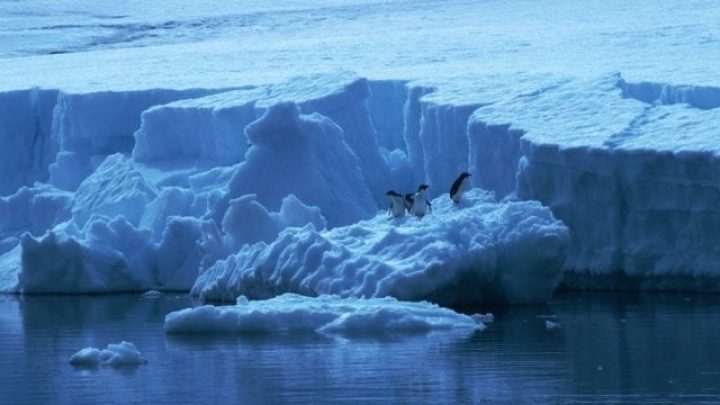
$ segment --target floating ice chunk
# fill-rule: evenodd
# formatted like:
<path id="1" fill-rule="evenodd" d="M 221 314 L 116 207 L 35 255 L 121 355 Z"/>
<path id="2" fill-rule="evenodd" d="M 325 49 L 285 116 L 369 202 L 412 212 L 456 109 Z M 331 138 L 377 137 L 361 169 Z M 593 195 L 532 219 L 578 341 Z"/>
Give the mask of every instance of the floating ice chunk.
<path id="1" fill-rule="evenodd" d="M 560 326 L 561 326 L 559 322 L 555 322 L 550 320 L 545 320 L 545 325 L 546 329 L 551 330 L 560 328 Z"/>
<path id="2" fill-rule="evenodd" d="M 112 367 L 133 366 L 147 364 L 147 360 L 143 358 L 141 354 L 133 343 L 123 341 L 118 344 L 109 344 L 106 349 L 100 349 L 92 347 L 85 348 L 72 355 L 70 359 L 70 365 L 81 367 L 91 367 L 108 366 Z"/>
<path id="3" fill-rule="evenodd" d="M 155 290 L 150 290 L 144 293 L 143 292 L 143 297 L 146 298 L 152 299 L 153 298 L 158 298 L 162 296 L 162 292 Z"/>
<path id="4" fill-rule="evenodd" d="M 462 331 L 471 332 L 484 329 L 484 325 L 471 317 L 425 302 L 404 302 L 391 298 L 343 298 L 327 295 L 314 298 L 291 294 L 284 294 L 271 299 L 254 301 L 241 296 L 235 306 L 205 306 L 172 312 L 165 317 L 165 330 L 169 333 L 270 333 L 317 332 L 337 334 L 408 334 L 427 333 L 435 331 Z"/>
<path id="5" fill-rule="evenodd" d="M 535 202 L 495 203 L 493 196 L 476 189 L 467 192 L 466 206 L 456 208 L 446 195 L 433 201 L 433 212 L 422 219 L 411 217 L 390 220 L 383 214 L 355 224 L 326 231 L 317 230 L 312 226 L 285 229 L 274 242 L 245 246 L 238 252 L 216 263 L 199 276 L 191 293 L 210 299 L 233 300 L 241 294 L 252 298 L 268 298 L 283 292 L 294 292 L 307 295 L 336 294 L 344 297 L 351 296 L 380 297 L 390 296 L 409 301 L 428 300 L 448 306 L 468 304 L 473 305 L 489 301 L 513 303 L 542 302 L 548 300 L 559 282 L 568 238 L 567 228 L 553 217 L 548 209 Z"/>
<path id="6" fill-rule="evenodd" d="M 478 314 L 472 315 L 473 319 L 484 324 L 491 323 L 493 323 L 495 318 L 494 314 L 490 313 L 485 313 L 487 314 Z"/>

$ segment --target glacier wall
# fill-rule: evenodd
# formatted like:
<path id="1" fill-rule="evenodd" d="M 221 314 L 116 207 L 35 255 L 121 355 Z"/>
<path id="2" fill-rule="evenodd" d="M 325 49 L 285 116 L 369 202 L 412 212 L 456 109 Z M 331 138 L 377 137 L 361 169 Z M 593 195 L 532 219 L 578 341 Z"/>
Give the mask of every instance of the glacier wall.
<path id="1" fill-rule="evenodd" d="M 403 136 L 406 123 L 404 112 L 405 106 L 408 99 L 407 81 L 399 80 L 377 80 L 368 82 L 370 94 L 367 101 L 370 118 L 376 133 L 378 146 L 388 151 L 397 149 L 402 150 L 406 150 L 406 144 Z"/>
<path id="2" fill-rule="evenodd" d="M 389 168 L 379 150 L 375 129 L 371 120 L 368 105 L 368 100 L 370 93 L 367 79 L 358 77 L 354 74 L 344 73 L 336 76 L 320 75 L 309 77 L 317 88 L 323 90 L 323 93 L 308 92 L 299 97 L 296 88 L 307 89 L 306 78 L 301 78 L 288 82 L 279 94 L 295 93 L 295 101 L 304 113 L 318 113 L 330 119 L 342 129 L 345 142 L 356 155 L 359 160 L 359 166 L 366 183 L 376 203 L 384 202 L 387 185 L 390 181 Z M 259 106 L 267 106 L 278 101 L 277 97 L 260 101 Z M 326 90 L 334 88 L 340 89 L 332 92 Z"/>
<path id="3" fill-rule="evenodd" d="M 226 92 L 199 98 L 188 98 L 166 104 L 154 105 L 142 112 L 139 129 L 134 133 L 134 147 L 131 151 L 134 159 L 139 162 L 188 161 L 193 164 L 210 166 L 234 164 L 243 160 L 248 146 L 242 131 L 251 122 L 257 118 L 254 102 L 267 92 L 267 88 L 253 88 Z"/>
<path id="4" fill-rule="evenodd" d="M 138 129 L 142 112 L 152 106 L 180 99 L 197 97 L 211 93 L 213 91 L 200 89 L 190 90 L 153 89 L 121 92 L 108 91 L 104 92 L 75 94 L 60 92 L 53 112 L 52 133 L 60 148 L 56 161 L 50 165 L 50 182 L 58 187 L 67 190 L 74 190 L 85 176 L 89 174 L 105 156 L 115 153 L 131 153 L 135 143 L 134 132 Z"/>
<path id="5" fill-rule="evenodd" d="M 481 136 L 488 136 L 512 151 L 504 160 L 507 167 L 517 165 L 517 196 L 522 199 L 539 200 L 569 227 L 572 235 L 567 257 L 565 284 L 570 287 L 681 290 L 719 290 L 720 286 L 718 275 L 720 252 L 715 243 L 720 218 L 716 210 L 720 188 L 716 174 L 720 166 L 720 146 L 713 135 L 720 118 L 717 89 L 644 83 L 626 83 L 618 76 L 612 75 L 592 83 L 563 85 L 548 91 L 498 103 L 477 110 L 471 120 Z"/>
<path id="6" fill-rule="evenodd" d="M 412 185 L 408 191 L 415 191 L 414 185 L 425 182 L 426 177 L 424 161 L 425 161 L 425 152 L 420 135 L 422 129 L 423 113 L 421 98 L 426 95 L 434 91 L 433 87 L 414 84 L 408 85 L 407 96 L 403 111 L 405 125 L 403 129 L 403 138 L 405 142 L 405 150 L 412 175 Z M 428 193 L 435 193 L 437 187 L 433 187 Z"/>
<path id="7" fill-rule="evenodd" d="M 36 181 L 48 181 L 48 166 L 53 162 L 59 147 L 59 141 L 53 134 L 52 128 L 53 122 L 53 113 L 58 95 L 58 91 L 34 88 L 27 90 L 22 90 L 0 93 L 0 142 L 3 146 L 0 150 L 0 172 L 3 178 L 0 182 L 0 196 L 5 196 L 13 193 L 23 186 L 30 186 Z"/>
<path id="8" fill-rule="evenodd" d="M 386 191 L 413 192 L 420 183 L 430 184 L 430 198 L 443 198 L 460 171 L 470 171 L 472 185 L 491 191 L 498 200 L 538 200 L 570 229 L 567 249 L 563 249 L 564 285 L 572 287 L 720 290 L 720 252 L 714 243 L 720 218 L 716 211 L 720 190 L 716 176 L 720 152 L 715 136 L 720 110 L 720 93 L 716 88 L 643 82 L 629 83 L 616 74 L 588 80 L 549 77 L 520 80 L 509 90 L 503 86 L 508 76 L 436 82 L 397 80 L 371 81 L 346 71 L 291 79 L 280 83 L 223 89 L 161 90 L 77 94 L 56 90 L 32 89 L 0 93 L 0 139 L 10 147 L 1 150 L 0 211 L 0 290 L 11 292 L 73 292 L 73 279 L 82 293 L 157 288 L 189 290 L 198 274 L 253 243 L 271 244 L 287 228 L 312 224 L 318 232 L 372 218 L 387 207 Z M 66 258 L 50 263 L 42 258 L 43 253 Z M 51 286 L 65 272 L 73 275 Z"/>
<path id="9" fill-rule="evenodd" d="M 367 103 L 370 94 L 368 81 L 348 72 L 295 79 L 273 85 L 229 90 L 155 90 L 77 94 L 35 89 L 4 94 L 4 118 L 11 123 L 1 136 L 29 158 L 3 159 L 7 172 L 19 175 L 0 181 L 8 197 L 0 197 L 0 232 L 3 291 L 32 293 L 51 292 L 92 292 L 150 289 L 189 289 L 201 268 L 210 266 L 244 244 L 273 240 L 283 228 L 313 223 L 318 229 L 350 223 L 376 214 L 391 172 L 380 152 Z M 46 182 L 31 187 L 33 180 Z"/>
<path id="10" fill-rule="evenodd" d="M 479 187 L 492 191 L 499 197 L 505 197 L 515 192 L 517 186 L 516 175 L 522 153 L 520 149 L 520 139 L 524 134 L 523 130 L 512 127 L 508 124 L 486 124 L 482 119 L 474 115 L 469 118 L 467 127 L 469 146 L 468 171 L 473 174 L 475 184 Z"/>
<path id="11" fill-rule="evenodd" d="M 449 193 L 450 187 L 459 174 L 468 170 L 469 145 L 467 127 L 468 117 L 479 105 L 469 105 L 451 106 L 434 103 L 433 101 L 424 101 L 422 105 L 422 116 L 419 136 L 423 149 L 425 182 L 431 186 L 429 195 L 436 196 Z"/>

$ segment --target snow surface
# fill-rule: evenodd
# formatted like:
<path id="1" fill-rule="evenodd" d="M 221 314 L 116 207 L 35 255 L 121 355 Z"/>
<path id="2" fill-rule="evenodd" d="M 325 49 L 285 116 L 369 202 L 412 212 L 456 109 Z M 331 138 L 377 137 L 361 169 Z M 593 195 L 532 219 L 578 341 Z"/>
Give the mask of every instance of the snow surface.
<path id="1" fill-rule="evenodd" d="M 381 3 L 359 0 L 255 2 L 251 5 L 163 2 L 52 2 L 42 1 L 0 3 L 0 212 L 0 291 L 12 293 L 191 290 L 203 296 L 234 300 L 241 291 L 233 277 L 251 280 L 248 296 L 263 297 L 291 291 L 314 295 L 328 293 L 463 302 L 491 297 L 515 303 L 546 299 L 559 280 L 572 287 L 720 290 L 720 250 L 715 242 L 720 228 L 717 125 L 720 102 L 720 38 L 716 29 L 720 7 L 715 1 L 539 1 L 499 2 L 395 0 Z M 386 191 L 412 192 L 426 182 L 434 210 L 413 228 L 414 217 L 395 224 L 378 214 L 387 208 Z M 458 270 L 470 262 L 470 237 L 457 229 L 460 223 L 481 228 L 472 243 L 495 258 L 476 268 L 474 294 L 450 288 Z M 481 191 L 453 214 L 441 210 L 451 183 L 463 170 L 472 173 L 471 186 L 492 191 L 501 202 L 484 201 Z M 325 262 L 301 250 L 317 242 L 328 249 Z M 237 263 L 262 264 L 273 268 L 239 268 Z M 516 243 L 504 238 L 503 228 L 517 235 Z M 450 270 L 436 275 L 438 262 Z M 375 237 L 363 242 L 352 233 Z M 549 263 L 540 272 L 532 263 Z"/>
<path id="2" fill-rule="evenodd" d="M 484 329 L 484 324 L 468 316 L 425 302 L 402 302 L 390 297 L 366 299 L 356 298 L 344 298 L 328 295 L 313 298 L 292 294 L 284 294 L 267 300 L 249 300 L 243 296 L 238 297 L 236 304 L 231 306 L 216 306 L 208 305 L 171 312 L 165 318 L 165 332 L 170 333 L 303 333 L 314 332 L 344 336 L 365 335 L 413 335 L 437 332 L 470 334 Z"/>
<path id="3" fill-rule="evenodd" d="M 147 360 L 143 358 L 141 354 L 133 343 L 123 341 L 117 344 L 108 344 L 107 349 L 100 349 L 92 347 L 88 347 L 81 350 L 71 356 L 70 362 L 73 366 L 80 367 L 115 367 L 136 366 L 146 364 Z"/>
<path id="4" fill-rule="evenodd" d="M 240 294 L 253 299 L 269 298 L 279 293 L 292 292 L 308 295 L 334 294 L 344 297 L 392 297 L 409 301 L 428 300 L 448 306 L 475 305 L 491 302 L 512 303 L 547 302 L 562 277 L 561 271 L 568 239 L 567 227 L 553 218 L 548 209 L 535 202 L 516 202 L 496 203 L 492 195 L 475 189 L 467 193 L 459 208 L 446 195 L 433 200 L 433 212 L 422 218 L 412 216 L 390 218 L 384 213 L 352 225 L 325 231 L 310 225 L 300 228 L 287 228 L 274 242 L 246 245 L 226 259 L 218 261 L 199 276 L 191 292 L 206 299 L 232 301 Z"/>

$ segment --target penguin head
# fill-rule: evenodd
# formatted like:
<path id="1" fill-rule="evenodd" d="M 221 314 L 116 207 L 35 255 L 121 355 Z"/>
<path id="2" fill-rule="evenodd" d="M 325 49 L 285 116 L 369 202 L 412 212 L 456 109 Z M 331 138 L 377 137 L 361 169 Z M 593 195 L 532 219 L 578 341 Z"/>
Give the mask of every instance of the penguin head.
<path id="1" fill-rule="evenodd" d="M 468 172 L 462 172 L 459 177 L 460 179 L 464 179 L 471 176 Z"/>
<path id="2" fill-rule="evenodd" d="M 395 191 L 394 190 L 390 190 L 385 194 L 389 197 L 401 197 L 401 195 Z"/>
<path id="3" fill-rule="evenodd" d="M 421 184 L 418 188 L 418 192 L 423 191 L 429 188 L 429 186 L 425 184 Z"/>

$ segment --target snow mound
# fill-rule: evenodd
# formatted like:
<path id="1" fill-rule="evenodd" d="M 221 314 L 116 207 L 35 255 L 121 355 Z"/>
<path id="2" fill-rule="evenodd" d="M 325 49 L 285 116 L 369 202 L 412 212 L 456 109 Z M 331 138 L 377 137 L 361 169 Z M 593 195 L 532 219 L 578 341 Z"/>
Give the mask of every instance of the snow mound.
<path id="1" fill-rule="evenodd" d="M 268 209 L 277 210 L 286 195 L 293 194 L 306 204 L 320 207 L 330 226 L 343 225 L 371 216 L 377 208 L 368 189 L 362 186 L 364 179 L 359 169 L 361 161 L 348 146 L 343 130 L 330 119 L 317 113 L 307 115 L 301 114 L 298 105 L 293 102 L 283 102 L 269 107 L 263 116 L 246 127 L 244 132 L 252 146 L 247 152 L 245 161 L 241 163 L 227 185 L 228 191 L 223 200 L 227 201 L 248 194 L 255 194 L 259 202 Z M 224 212 L 226 204 L 218 204 L 215 212 Z"/>
<path id="2" fill-rule="evenodd" d="M 462 331 L 471 332 L 484 329 L 484 325 L 476 321 L 471 317 L 425 302 L 404 302 L 391 298 L 341 298 L 337 296 L 325 295 L 313 298 L 292 294 L 285 294 L 266 300 L 251 301 L 243 296 L 239 297 L 235 306 L 213 306 L 209 305 L 181 310 L 168 314 L 165 319 L 165 332 L 170 333 L 294 333 L 313 332 L 348 335 L 361 334 L 421 334 L 440 331 Z"/>
<path id="3" fill-rule="evenodd" d="M 92 347 L 85 348 L 72 355 L 70 359 L 70 364 L 79 367 L 93 367 L 106 366 L 113 367 L 134 366 L 147 364 L 147 360 L 143 358 L 141 354 L 133 343 L 123 341 L 118 344 L 109 344 L 106 349 L 100 349 Z"/>
<path id="4" fill-rule="evenodd" d="M 446 195 L 432 201 L 433 211 L 421 220 L 415 217 L 388 218 L 384 213 L 349 226 L 320 231 L 311 225 L 300 228 L 286 228 L 273 243 L 259 243 L 244 246 L 226 259 L 218 261 L 199 276 L 191 292 L 206 299 L 232 301 L 242 294 L 253 299 L 269 298 L 285 292 L 293 292 L 305 295 L 335 294 L 344 297 L 392 297 L 408 301 L 426 300 L 448 306 L 475 305 L 491 302 L 512 303 L 546 302 L 560 281 L 568 237 L 567 228 L 553 217 L 549 210 L 536 202 L 495 202 L 493 195 L 478 189 L 468 191 L 460 205 L 456 207 Z"/>

